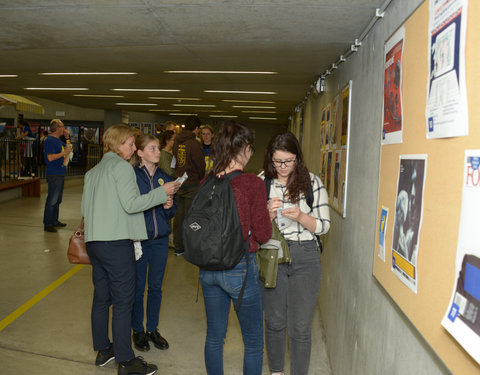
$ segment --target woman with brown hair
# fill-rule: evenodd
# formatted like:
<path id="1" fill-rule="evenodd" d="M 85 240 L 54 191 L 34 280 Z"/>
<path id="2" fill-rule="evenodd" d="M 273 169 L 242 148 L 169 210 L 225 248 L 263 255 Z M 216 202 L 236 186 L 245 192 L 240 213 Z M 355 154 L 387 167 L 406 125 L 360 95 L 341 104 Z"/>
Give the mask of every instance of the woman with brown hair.
<path id="1" fill-rule="evenodd" d="M 160 204 L 167 203 L 167 197 L 172 195 L 179 189 L 179 183 L 169 182 L 145 194 L 141 195 L 137 185 L 135 172 L 128 162 L 136 149 L 135 144 L 136 129 L 123 125 L 115 125 L 107 129 L 103 137 L 103 146 L 104 154 L 100 163 L 86 173 L 81 210 L 85 225 L 85 240 L 88 254 L 92 264 L 92 276 L 94 287 L 94 295 L 91 315 L 94 350 L 98 351 L 96 365 L 103 366 L 115 359 L 118 364 L 118 375 L 139 374 L 154 374 L 158 367 L 147 363 L 140 357 L 136 357 L 131 347 L 131 329 L 132 309 L 135 293 L 135 264 L 134 239 L 139 241 L 148 239 L 143 211 Z M 113 343 L 108 339 L 109 311 L 113 304 L 112 329 Z"/>
<path id="2" fill-rule="evenodd" d="M 295 136 L 291 133 L 281 133 L 271 139 L 265 153 L 264 166 L 265 179 L 270 183 L 268 208 L 271 222 L 274 220 L 288 245 L 291 262 L 278 264 L 276 288 L 262 288 L 265 319 L 265 338 L 270 370 L 275 375 L 283 374 L 284 368 L 286 334 L 288 329 L 291 369 L 290 375 L 307 375 L 310 361 L 311 341 L 311 327 L 320 286 L 321 272 L 319 244 L 315 236 L 327 233 L 330 226 L 328 202 L 328 194 L 319 177 L 309 172 L 304 163 L 301 148 Z M 307 195 L 313 196 L 313 202 L 307 203 Z"/>

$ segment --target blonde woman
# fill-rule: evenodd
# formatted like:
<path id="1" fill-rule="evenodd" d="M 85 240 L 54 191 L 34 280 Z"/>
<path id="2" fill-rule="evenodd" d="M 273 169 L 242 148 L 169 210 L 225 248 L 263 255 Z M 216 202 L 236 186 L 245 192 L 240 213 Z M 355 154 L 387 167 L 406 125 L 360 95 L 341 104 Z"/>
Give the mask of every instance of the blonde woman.
<path id="1" fill-rule="evenodd" d="M 136 182 L 136 176 L 132 166 L 127 162 L 136 150 L 135 143 L 136 129 L 123 125 L 115 125 L 107 129 L 103 137 L 103 148 L 104 154 L 101 161 L 85 175 L 85 181 L 82 199 L 82 212 L 85 222 L 85 238 L 87 249 L 92 265 L 92 276 L 94 287 L 94 295 L 91 315 L 94 350 L 98 351 L 96 365 L 103 366 L 114 359 L 118 364 L 118 375 L 136 374 L 149 375 L 156 373 L 157 366 L 146 363 L 141 357 L 135 357 L 131 344 L 130 334 L 131 330 L 132 309 L 135 292 L 135 256 L 133 240 L 143 240 L 148 239 L 143 211 L 160 204 L 167 203 L 167 197 L 172 195 L 179 189 L 179 183 L 169 182 L 145 194 L 141 195 Z M 113 345 L 108 336 L 109 308 L 113 305 L 112 331 L 113 337 Z"/>

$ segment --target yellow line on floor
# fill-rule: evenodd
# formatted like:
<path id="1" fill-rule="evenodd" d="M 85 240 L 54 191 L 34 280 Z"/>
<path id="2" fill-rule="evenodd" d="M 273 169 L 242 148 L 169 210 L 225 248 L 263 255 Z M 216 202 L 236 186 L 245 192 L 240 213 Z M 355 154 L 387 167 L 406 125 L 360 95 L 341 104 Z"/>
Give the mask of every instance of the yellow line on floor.
<path id="1" fill-rule="evenodd" d="M 7 317 L 0 321 L 0 331 L 1 331 L 18 318 L 53 291 L 63 283 L 83 268 L 86 266 L 84 265 L 77 265 L 43 290 L 32 298 L 9 315 Z"/>

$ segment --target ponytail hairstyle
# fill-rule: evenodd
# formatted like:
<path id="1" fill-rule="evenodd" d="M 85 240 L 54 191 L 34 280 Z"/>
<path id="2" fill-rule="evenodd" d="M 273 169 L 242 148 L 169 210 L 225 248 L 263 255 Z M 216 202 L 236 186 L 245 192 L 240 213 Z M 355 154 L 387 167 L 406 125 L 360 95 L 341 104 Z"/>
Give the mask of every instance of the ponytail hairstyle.
<path id="1" fill-rule="evenodd" d="M 273 164 L 273 155 L 277 150 L 280 151 L 288 152 L 296 156 L 295 164 L 291 174 L 289 175 L 286 187 L 287 187 L 287 195 L 290 201 L 294 204 L 298 203 L 299 200 L 302 193 L 306 195 L 308 188 L 311 183 L 309 172 L 304 163 L 303 156 L 300 145 L 296 137 L 290 132 L 278 134 L 271 139 L 265 152 L 264 164 L 263 165 L 265 176 L 271 179 L 277 178 L 277 172 Z"/>
<path id="2" fill-rule="evenodd" d="M 135 138 L 135 142 L 136 150 L 132 156 L 130 160 L 131 165 L 134 166 L 141 164 L 141 157 L 137 154 L 138 150 L 142 150 L 143 151 L 146 146 L 151 142 L 154 141 L 158 141 L 158 138 L 150 134 L 138 134 Z"/>
<path id="3" fill-rule="evenodd" d="M 165 148 L 167 142 L 176 134 L 174 131 L 170 130 L 167 130 L 163 132 L 160 143 L 160 149 L 163 150 L 161 149 Z"/>
<path id="4" fill-rule="evenodd" d="M 253 134 L 246 126 L 233 120 L 228 120 L 224 122 L 216 136 L 216 140 L 212 145 L 212 150 L 210 156 L 213 160 L 213 167 L 210 173 L 217 175 L 226 169 L 229 165 L 231 161 L 236 159 L 241 152 L 245 149 L 245 147 L 252 144 L 254 139 Z"/>

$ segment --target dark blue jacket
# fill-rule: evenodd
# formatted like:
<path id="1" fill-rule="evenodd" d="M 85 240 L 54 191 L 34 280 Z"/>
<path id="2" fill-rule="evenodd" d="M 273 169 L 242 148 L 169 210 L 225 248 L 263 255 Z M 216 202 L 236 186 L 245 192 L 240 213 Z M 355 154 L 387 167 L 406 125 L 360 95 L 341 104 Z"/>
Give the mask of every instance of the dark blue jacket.
<path id="1" fill-rule="evenodd" d="M 162 205 L 156 206 L 144 212 L 146 226 L 148 238 L 149 240 L 167 236 L 171 233 L 170 219 L 175 216 L 177 208 L 177 203 L 175 195 L 173 206 L 169 209 L 164 209 Z M 138 186 L 141 194 L 145 194 L 171 180 L 173 179 L 157 167 L 152 178 L 145 167 L 134 166 L 134 169 L 136 174 Z"/>

